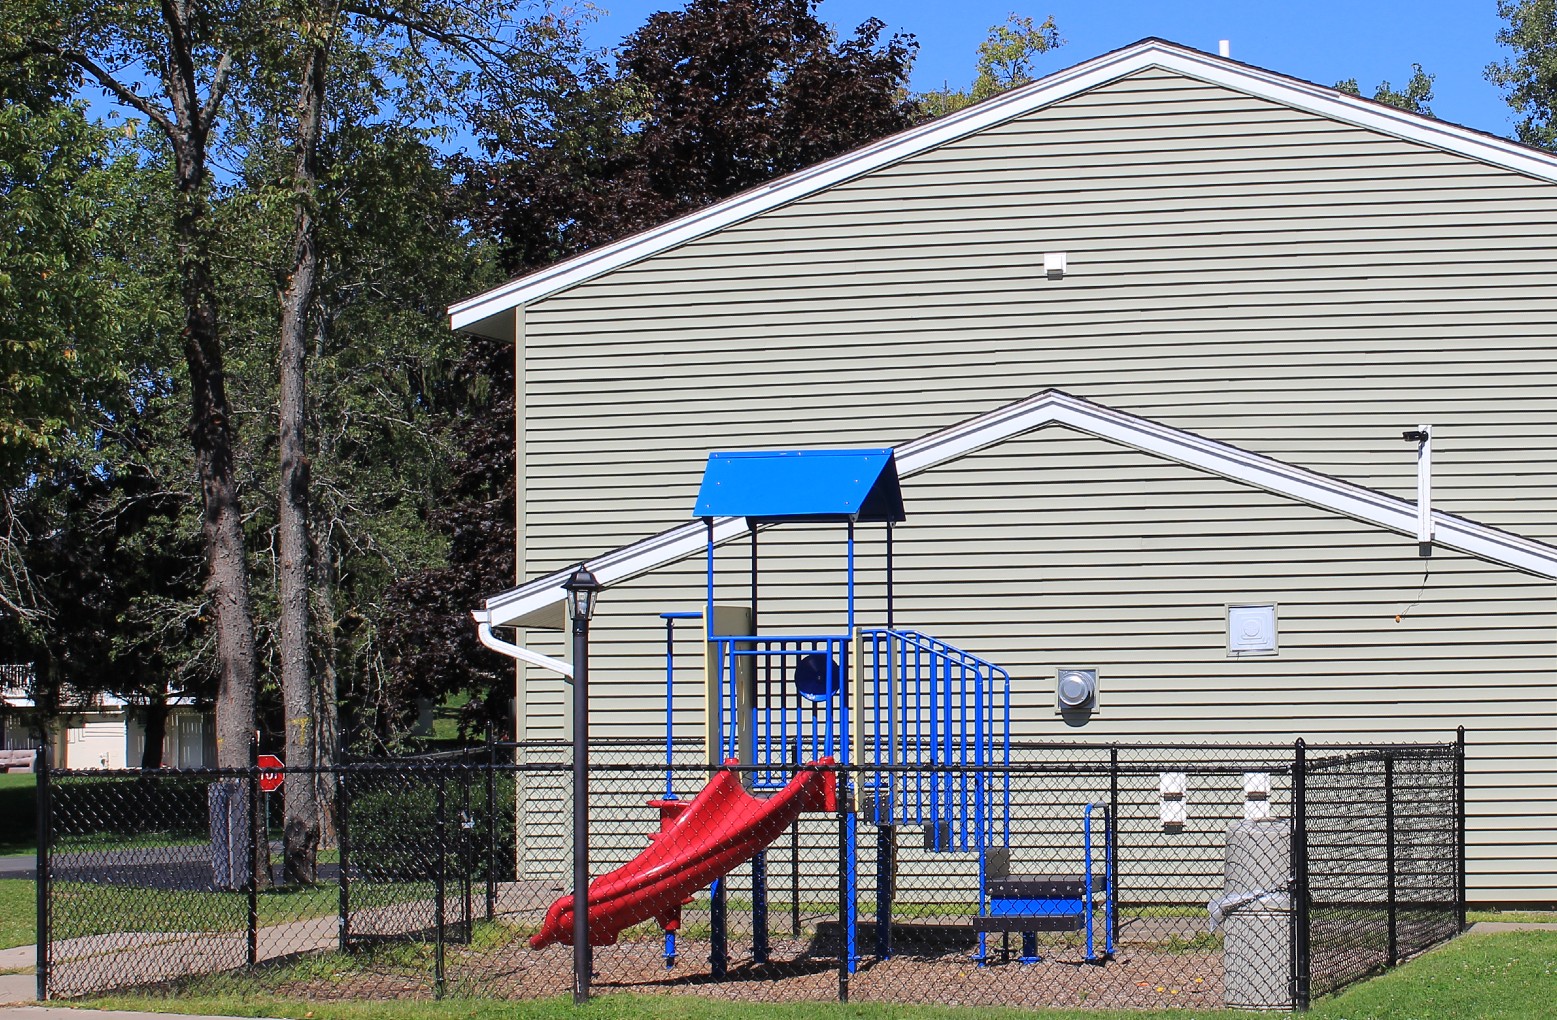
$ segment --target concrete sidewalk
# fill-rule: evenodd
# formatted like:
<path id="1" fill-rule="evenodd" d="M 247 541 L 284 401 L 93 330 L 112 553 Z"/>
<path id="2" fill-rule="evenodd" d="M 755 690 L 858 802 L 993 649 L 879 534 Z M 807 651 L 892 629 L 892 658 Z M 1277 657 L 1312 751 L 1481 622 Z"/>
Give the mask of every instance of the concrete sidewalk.
<path id="1" fill-rule="evenodd" d="M 1471 924 L 1468 929 L 1469 934 L 1489 934 L 1520 931 L 1557 931 L 1557 922 L 1513 921 L 1479 921 Z"/>

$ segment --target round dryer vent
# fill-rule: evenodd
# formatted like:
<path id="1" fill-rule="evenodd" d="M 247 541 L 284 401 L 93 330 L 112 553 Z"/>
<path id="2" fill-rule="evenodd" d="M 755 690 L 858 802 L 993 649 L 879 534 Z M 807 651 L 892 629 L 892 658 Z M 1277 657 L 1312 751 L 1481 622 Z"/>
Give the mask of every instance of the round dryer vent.
<path id="1" fill-rule="evenodd" d="M 1058 671 L 1057 682 L 1057 693 L 1058 703 L 1061 710 L 1089 710 L 1095 707 L 1097 695 L 1097 670 L 1093 668 L 1062 668 Z"/>

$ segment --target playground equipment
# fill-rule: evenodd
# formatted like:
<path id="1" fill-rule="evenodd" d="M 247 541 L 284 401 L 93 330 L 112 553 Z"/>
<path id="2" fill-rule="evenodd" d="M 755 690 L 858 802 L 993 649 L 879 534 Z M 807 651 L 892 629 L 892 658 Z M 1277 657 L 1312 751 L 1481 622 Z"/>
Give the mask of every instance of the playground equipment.
<path id="1" fill-rule="evenodd" d="M 653 917 L 668 934 L 679 929 L 681 909 L 692 893 L 729 872 L 776 838 L 802 811 L 833 811 L 837 810 L 835 775 L 824 768 L 833 762 L 822 760 L 817 768 L 799 771 L 785 788 L 767 800 L 753 797 L 744 790 L 738 773 L 722 769 L 693 801 L 662 799 L 649 802 L 661 811 L 661 830 L 651 836 L 651 847 L 628 864 L 593 881 L 588 891 L 590 945 L 612 945 L 622 930 Z M 530 945 L 537 949 L 556 942 L 572 945 L 574 898 L 567 895 L 554 903 Z"/>
<path id="2" fill-rule="evenodd" d="M 1082 805 L 1082 867 L 1079 875 L 1011 875 L 1010 676 L 1003 668 L 928 635 L 895 626 L 893 527 L 906 519 L 892 450 L 866 449 L 711 453 L 693 512 L 707 524 L 705 610 L 666 614 L 666 783 L 664 796 L 648 802 L 661 812 L 661 831 L 639 858 L 590 884 L 590 942 L 609 945 L 623 928 L 655 916 L 666 933 L 665 966 L 674 966 L 680 906 L 698 888 L 710 886 L 712 970 L 720 978 L 727 968 L 725 877 L 732 868 L 752 862 L 753 962 L 768 960 L 767 847 L 806 810 L 844 809 L 844 950 L 850 972 L 859 962 L 857 902 L 858 825 L 875 826 L 875 955 L 891 957 L 897 835 L 901 827 L 923 828 L 925 850 L 977 859 L 978 906 L 969 923 L 977 935 L 976 961 L 987 964 L 987 933 L 1021 931 L 1024 962 L 1038 962 L 1037 931 L 1086 931 L 1086 960 L 1104 959 L 1113 952 L 1115 820 L 1101 807 L 1101 875 L 1094 869 L 1094 804 Z M 841 633 L 764 634 L 760 628 L 759 533 L 792 522 L 835 522 L 845 526 L 846 605 Z M 701 618 L 704 641 L 705 749 L 710 766 L 728 764 L 689 805 L 676 797 L 673 735 L 676 624 Z M 716 517 L 746 517 L 750 534 L 750 607 L 716 606 Z M 860 627 L 856 617 L 856 542 L 860 524 L 881 524 L 885 543 L 885 626 Z M 555 902 L 534 947 L 571 939 L 572 898 Z M 827 763 L 848 767 L 846 788 L 824 790 L 816 784 Z M 1096 952 L 1093 917 L 1101 909 L 1105 931 L 1103 953 Z"/>

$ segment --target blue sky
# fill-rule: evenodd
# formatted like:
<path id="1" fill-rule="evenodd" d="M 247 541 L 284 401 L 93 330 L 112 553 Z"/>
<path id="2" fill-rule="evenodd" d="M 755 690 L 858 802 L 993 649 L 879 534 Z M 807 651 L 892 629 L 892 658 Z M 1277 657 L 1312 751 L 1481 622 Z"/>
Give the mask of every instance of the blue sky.
<path id="1" fill-rule="evenodd" d="M 1436 76 L 1433 110 L 1440 118 L 1500 135 L 1512 134 L 1512 112 L 1482 73 L 1486 64 L 1508 54 L 1494 40 L 1501 23 L 1493 0 L 1397 2 L 1393 0 L 1240 0 L 1102 0 L 1046 3 L 1038 7 L 1005 0 L 822 0 L 820 16 L 847 31 L 869 16 L 880 17 L 891 29 L 913 33 L 921 44 L 913 84 L 922 91 L 947 83 L 960 88 L 970 83 L 977 44 L 1012 11 L 1039 19 L 1052 13 L 1067 44 L 1047 57 L 1041 70 L 1057 70 L 1150 35 L 1215 53 L 1220 39 L 1229 39 L 1233 58 L 1327 86 L 1354 76 L 1368 95 L 1382 79 L 1400 87 L 1410 78 L 1413 61 Z M 586 34 L 595 46 L 611 48 L 655 11 L 680 7 L 666 0 L 592 0 L 600 15 Z"/>

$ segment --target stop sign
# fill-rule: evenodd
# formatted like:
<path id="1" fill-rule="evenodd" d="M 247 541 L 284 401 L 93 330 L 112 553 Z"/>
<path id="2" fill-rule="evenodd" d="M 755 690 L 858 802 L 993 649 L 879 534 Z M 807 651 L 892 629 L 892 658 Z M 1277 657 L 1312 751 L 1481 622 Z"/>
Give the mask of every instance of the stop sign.
<path id="1" fill-rule="evenodd" d="M 262 770 L 258 777 L 258 786 L 264 792 L 268 793 L 277 789 L 283 784 L 284 777 L 279 770 L 284 767 L 283 761 L 274 755 L 268 754 L 257 755 L 256 764 Z"/>

